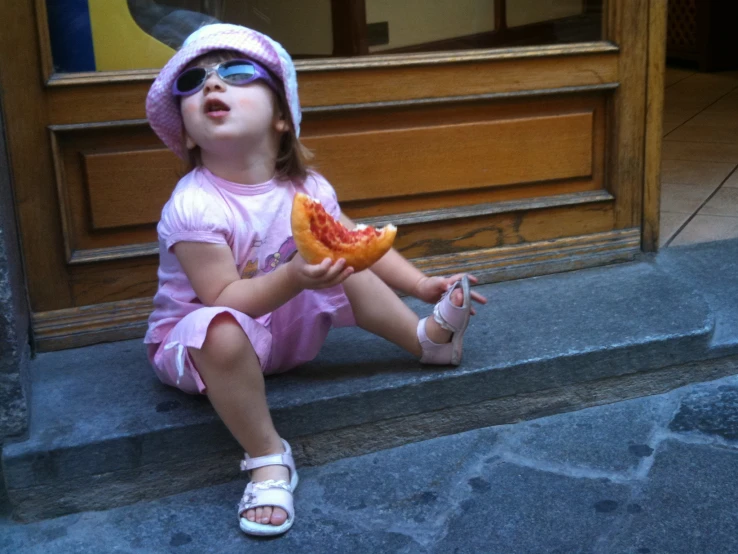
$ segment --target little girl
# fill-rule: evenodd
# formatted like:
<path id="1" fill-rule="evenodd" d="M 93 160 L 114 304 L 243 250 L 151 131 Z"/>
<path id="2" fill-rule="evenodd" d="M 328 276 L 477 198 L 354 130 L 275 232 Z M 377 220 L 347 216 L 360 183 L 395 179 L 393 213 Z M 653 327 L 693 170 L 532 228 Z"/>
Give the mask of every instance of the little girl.
<path id="1" fill-rule="evenodd" d="M 285 371 L 315 358 L 330 328 L 356 325 L 395 343 L 420 358 L 421 363 L 447 365 L 460 363 L 464 332 L 473 313 L 472 300 L 482 303 L 487 299 L 469 289 L 475 278 L 461 274 L 446 278 L 425 276 L 393 249 L 370 269 L 357 273 L 342 260 L 310 265 L 296 252 L 289 225 L 293 195 L 300 190 L 320 200 L 327 211 L 351 229 L 355 224 L 341 213 L 333 188 L 322 176 L 305 168 L 305 151 L 298 139 L 301 114 L 292 59 L 278 43 L 251 29 L 229 24 L 212 24 L 195 31 L 161 71 L 148 93 L 146 107 L 149 122 L 161 140 L 181 158 L 190 160 L 195 168 L 180 180 L 163 210 L 158 229 L 160 249 L 159 286 L 145 339 L 150 360 L 161 381 L 189 393 L 206 394 L 220 417 L 246 453 L 240 467 L 252 473 L 237 511 L 241 529 L 248 534 L 273 535 L 285 532 L 294 524 L 293 494 L 298 478 L 289 444 L 280 438 L 273 425 L 267 405 L 263 375 Z M 436 303 L 433 316 L 420 320 L 391 289 Z"/>

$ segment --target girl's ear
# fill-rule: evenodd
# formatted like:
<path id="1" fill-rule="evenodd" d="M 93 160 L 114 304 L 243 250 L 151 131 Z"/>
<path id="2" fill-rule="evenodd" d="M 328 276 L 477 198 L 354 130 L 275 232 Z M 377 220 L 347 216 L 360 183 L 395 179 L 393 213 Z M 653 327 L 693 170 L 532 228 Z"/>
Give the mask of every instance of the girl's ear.
<path id="1" fill-rule="evenodd" d="M 289 126 L 287 122 L 284 117 L 280 114 L 276 120 L 275 123 L 275 130 L 279 132 L 285 132 L 289 130 Z"/>

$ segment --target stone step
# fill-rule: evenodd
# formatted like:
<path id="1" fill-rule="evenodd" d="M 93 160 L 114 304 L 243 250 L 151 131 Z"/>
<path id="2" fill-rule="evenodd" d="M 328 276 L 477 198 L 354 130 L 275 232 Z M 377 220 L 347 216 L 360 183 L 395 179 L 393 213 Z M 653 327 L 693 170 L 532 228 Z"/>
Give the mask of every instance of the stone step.
<path id="1" fill-rule="evenodd" d="M 414 359 L 389 343 L 354 328 L 334 331 L 318 359 L 297 371 L 267 379 L 268 398 L 277 429 L 293 445 L 299 465 L 313 465 L 430 438 L 668 390 L 688 382 L 712 379 L 737 372 L 735 358 L 738 342 L 725 335 L 718 346 L 713 341 L 716 321 L 732 320 L 736 302 L 707 296 L 688 275 L 649 259 L 638 262 L 478 287 L 489 298 L 467 333 L 464 363 L 458 368 L 421 367 Z M 204 398 L 187 395 L 159 384 L 148 366 L 141 341 L 127 341 L 39 355 L 33 362 L 32 418 L 28 438 L 3 447 L 4 474 L 15 517 L 27 521 L 82 511 L 104 509 L 229 481 L 238 477 L 239 448 Z M 430 309 L 411 299 L 407 303 L 424 314 Z"/>
<path id="2" fill-rule="evenodd" d="M 39 553 L 68 554 L 126 552 L 200 554 L 205 552 L 283 554 L 299 552 L 428 554 L 465 553 L 503 554 L 574 553 L 654 553 L 685 554 L 738 552 L 738 536 L 735 532 L 738 451 L 738 375 L 706 383 L 693 384 L 670 392 L 515 424 L 483 428 L 299 470 L 300 482 L 295 494 L 296 521 L 291 531 L 274 542 L 245 537 L 238 529 L 235 506 L 244 488 L 246 478 L 128 506 L 20 525 L 0 516 L 0 551 L 10 553 Z"/>

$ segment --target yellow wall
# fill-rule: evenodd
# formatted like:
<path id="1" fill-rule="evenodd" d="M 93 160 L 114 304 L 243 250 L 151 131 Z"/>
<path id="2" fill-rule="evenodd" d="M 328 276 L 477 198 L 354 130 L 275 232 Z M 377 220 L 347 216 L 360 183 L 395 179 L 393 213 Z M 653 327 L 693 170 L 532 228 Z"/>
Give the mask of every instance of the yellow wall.
<path id="1" fill-rule="evenodd" d="M 101 71 L 126 70 L 162 67 L 174 54 L 174 50 L 147 34 L 137 25 L 129 11 L 126 0 L 89 0 L 88 4 L 92 34 L 96 70 Z"/>

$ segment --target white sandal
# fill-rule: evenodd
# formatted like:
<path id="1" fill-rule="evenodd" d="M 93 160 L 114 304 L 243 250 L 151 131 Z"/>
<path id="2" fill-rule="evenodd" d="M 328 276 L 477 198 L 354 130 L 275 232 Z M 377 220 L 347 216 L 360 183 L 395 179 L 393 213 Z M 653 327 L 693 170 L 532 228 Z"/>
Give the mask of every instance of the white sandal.
<path id="1" fill-rule="evenodd" d="M 290 472 L 290 482 L 282 480 L 270 480 L 259 482 L 250 482 L 246 487 L 242 498 L 238 505 L 238 513 L 241 529 L 244 533 L 261 536 L 268 536 L 281 534 L 290 529 L 294 522 L 294 512 L 293 493 L 299 481 L 290 446 L 285 440 L 281 439 L 285 449 L 284 453 L 251 458 L 246 453 L 241 463 L 241 470 L 248 471 L 258 468 L 273 465 L 282 465 L 288 468 Z M 272 506 L 282 508 L 287 514 L 287 518 L 283 524 L 279 526 L 248 521 L 243 515 L 245 511 L 265 506 Z"/>
<path id="2" fill-rule="evenodd" d="M 427 318 L 421 319 L 418 324 L 417 335 L 422 351 L 421 363 L 439 365 L 459 365 L 462 359 L 463 337 L 470 320 L 472 306 L 471 299 L 470 285 L 467 275 L 453 284 L 434 307 L 433 318 L 443 329 L 452 332 L 451 342 L 440 344 L 434 343 L 428 338 L 425 327 Z M 461 306 L 455 306 L 451 301 L 451 293 L 457 288 L 461 288 L 463 300 Z"/>

